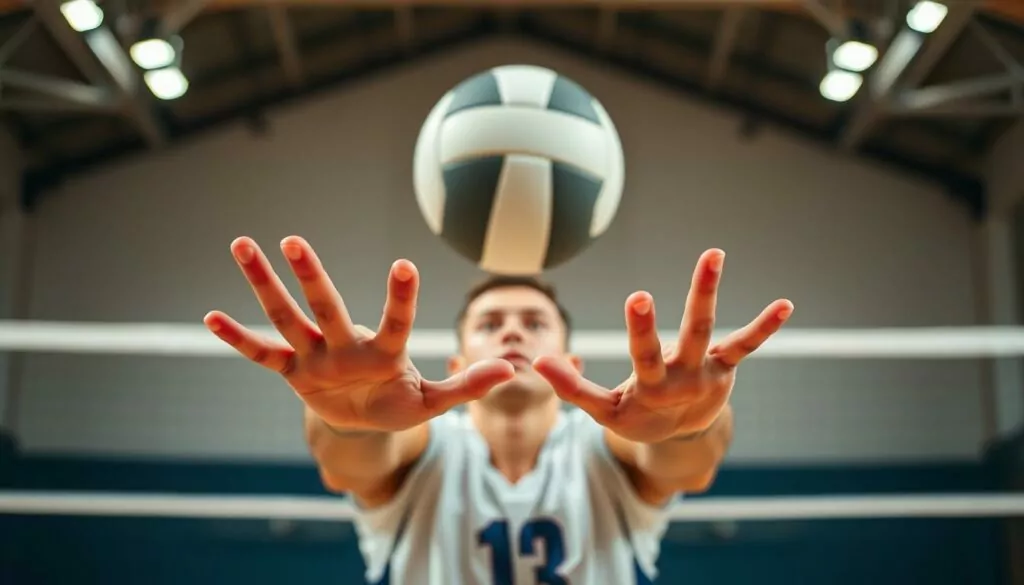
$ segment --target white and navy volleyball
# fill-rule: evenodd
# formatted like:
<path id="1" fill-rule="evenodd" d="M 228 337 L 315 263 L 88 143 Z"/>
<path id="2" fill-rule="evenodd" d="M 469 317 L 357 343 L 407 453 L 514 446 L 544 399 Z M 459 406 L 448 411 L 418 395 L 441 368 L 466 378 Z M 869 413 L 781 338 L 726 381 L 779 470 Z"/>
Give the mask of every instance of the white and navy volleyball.
<path id="1" fill-rule="evenodd" d="M 624 157 L 620 139 L 612 120 L 599 101 L 578 83 L 550 69 L 528 65 L 505 65 L 480 72 L 454 87 L 437 102 L 421 128 L 414 155 L 414 179 L 417 202 L 430 229 L 460 254 L 488 272 L 502 274 L 535 274 L 572 260 L 606 231 L 616 214 L 624 185 Z"/>

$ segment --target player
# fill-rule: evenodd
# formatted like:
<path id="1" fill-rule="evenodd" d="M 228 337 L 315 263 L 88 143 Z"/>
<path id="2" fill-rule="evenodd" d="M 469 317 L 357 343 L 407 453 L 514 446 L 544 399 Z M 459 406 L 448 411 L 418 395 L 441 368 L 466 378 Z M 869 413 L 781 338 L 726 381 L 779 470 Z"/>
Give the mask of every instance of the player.
<path id="1" fill-rule="evenodd" d="M 369 582 L 411 585 L 624 585 L 652 583 L 669 506 L 679 495 L 704 491 L 711 483 L 733 435 L 733 414 L 728 402 L 738 364 L 783 325 L 793 309 L 788 300 L 774 301 L 752 322 L 715 345 L 709 345 L 724 252 L 709 249 L 697 262 L 677 345 L 662 349 L 656 331 L 653 299 L 645 291 L 631 294 L 624 305 L 633 373 L 614 389 L 602 388 L 584 378 L 581 359 L 569 353 L 570 320 L 551 289 L 531 279 L 494 279 L 471 291 L 457 324 L 460 351 L 449 360 L 450 377 L 442 381 L 424 380 L 404 350 L 415 316 L 419 277 L 414 264 L 400 259 L 390 269 L 383 315 L 376 332 L 352 324 L 342 299 L 308 243 L 294 236 L 280 243 L 313 313 L 315 323 L 305 316 L 251 238 L 238 238 L 231 251 L 284 342 L 258 336 L 221 312 L 211 312 L 204 320 L 211 331 L 253 361 L 281 375 L 305 404 L 305 433 L 326 489 L 351 494 L 357 508 L 356 524 Z"/>

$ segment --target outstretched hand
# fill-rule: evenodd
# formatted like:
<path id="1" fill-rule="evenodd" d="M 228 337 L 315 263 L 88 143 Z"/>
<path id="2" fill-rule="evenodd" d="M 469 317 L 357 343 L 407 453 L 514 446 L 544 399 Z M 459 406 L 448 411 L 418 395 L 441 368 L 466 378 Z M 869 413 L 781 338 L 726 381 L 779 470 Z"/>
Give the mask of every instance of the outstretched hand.
<path id="1" fill-rule="evenodd" d="M 236 238 L 230 249 L 267 316 L 284 340 L 277 340 L 255 333 L 220 311 L 211 311 L 204 319 L 206 326 L 217 336 L 253 362 L 282 375 L 295 392 L 325 423 L 339 429 L 398 431 L 420 424 L 463 402 L 479 398 L 495 385 L 514 376 L 513 366 L 502 360 L 483 361 L 443 381 L 424 380 L 409 358 L 405 349 L 414 320 L 420 278 L 413 263 L 401 259 L 391 266 L 382 318 L 376 332 L 353 324 L 343 300 L 309 243 L 292 235 L 281 242 L 282 251 L 300 284 L 316 323 L 310 320 L 292 297 L 256 243 L 248 238 Z"/>
<path id="2" fill-rule="evenodd" d="M 626 301 L 625 308 L 630 354 L 634 369 L 630 377 L 614 389 L 606 389 L 581 376 L 579 372 L 559 358 L 543 357 L 535 361 L 534 368 L 550 382 L 559 396 L 590 414 L 597 422 L 623 438 L 642 443 L 653 443 L 675 437 L 698 434 L 709 428 L 726 406 L 734 385 L 737 367 L 743 359 L 758 349 L 790 316 L 794 305 L 782 298 L 768 305 L 752 322 L 711 346 L 718 290 L 724 257 L 721 250 L 708 250 L 698 260 L 685 306 L 678 343 L 662 348 L 657 332 L 653 298 L 646 292 L 634 292 Z"/>

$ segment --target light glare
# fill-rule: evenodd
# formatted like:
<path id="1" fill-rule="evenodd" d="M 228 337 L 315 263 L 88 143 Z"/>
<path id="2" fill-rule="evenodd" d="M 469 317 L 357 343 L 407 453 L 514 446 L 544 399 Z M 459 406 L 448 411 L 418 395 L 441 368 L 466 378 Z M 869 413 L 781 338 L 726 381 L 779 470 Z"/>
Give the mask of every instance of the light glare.
<path id="1" fill-rule="evenodd" d="M 173 100 L 185 94 L 188 88 L 189 84 L 182 72 L 175 66 L 166 68 L 148 71 L 144 73 L 145 82 L 155 97 L 164 100 Z"/>
<path id="2" fill-rule="evenodd" d="M 172 64 L 176 57 L 175 49 L 165 40 L 157 38 L 151 38 L 136 42 L 131 47 L 129 52 L 134 62 L 140 67 L 147 70 L 164 68 Z"/>
<path id="3" fill-rule="evenodd" d="M 833 61 L 835 65 L 849 71 L 861 72 L 872 66 L 875 62 L 878 56 L 878 51 L 874 46 L 858 41 L 851 41 L 845 42 L 837 48 L 833 54 Z"/>
<path id="4" fill-rule="evenodd" d="M 847 101 L 853 97 L 859 89 L 863 80 L 861 75 L 854 72 L 838 70 L 834 70 L 829 72 L 823 79 L 819 88 L 822 96 L 832 101 L 841 102 Z"/>
<path id="5" fill-rule="evenodd" d="M 71 0 L 61 4 L 60 9 L 67 22 L 72 28 L 78 32 L 86 32 L 95 29 L 101 25 L 104 17 L 102 9 L 91 0 Z"/>
<path id="6" fill-rule="evenodd" d="M 944 19 L 949 9 L 943 4 L 929 0 L 920 0 L 908 13 L 906 19 L 907 24 L 911 29 L 924 34 L 928 34 L 934 32 Z"/>

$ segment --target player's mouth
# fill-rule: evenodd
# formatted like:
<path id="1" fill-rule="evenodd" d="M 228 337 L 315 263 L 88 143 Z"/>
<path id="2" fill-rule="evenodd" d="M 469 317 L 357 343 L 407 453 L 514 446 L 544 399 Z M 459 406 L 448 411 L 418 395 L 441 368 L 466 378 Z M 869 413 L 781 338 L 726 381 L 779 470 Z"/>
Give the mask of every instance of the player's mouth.
<path id="1" fill-rule="evenodd" d="M 531 367 L 532 361 L 523 354 L 514 351 L 503 353 L 500 357 L 509 362 L 518 369 Z"/>

